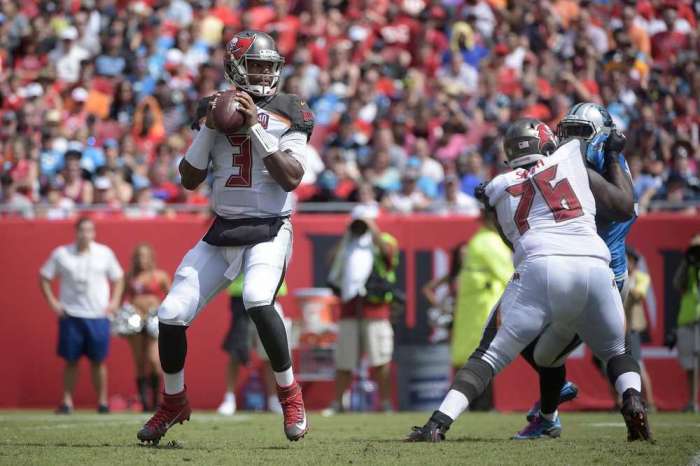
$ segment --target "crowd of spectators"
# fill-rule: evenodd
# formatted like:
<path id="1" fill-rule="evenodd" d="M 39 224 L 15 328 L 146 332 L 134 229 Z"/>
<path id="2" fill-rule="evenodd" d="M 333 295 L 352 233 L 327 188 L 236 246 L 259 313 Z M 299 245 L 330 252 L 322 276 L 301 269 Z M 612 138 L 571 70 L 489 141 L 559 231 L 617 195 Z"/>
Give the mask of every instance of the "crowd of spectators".
<path id="1" fill-rule="evenodd" d="M 695 214 L 694 200 L 698 199 L 700 60 L 699 2 L 687 0 L 300 0 L 295 1 L 183 0 L 62 0 L 27 2 L 0 0 L 0 171 L 2 211 L 64 219 L 79 206 L 99 205 L 100 211 L 152 217 L 177 205 L 207 206 L 208 185 L 189 193 L 178 184 L 177 164 L 193 136 L 189 125 L 198 99 L 226 87 L 222 67 L 224 45 L 239 29 L 260 29 L 273 35 L 286 59 L 282 91 L 300 94 L 312 107 L 317 121 L 311 144 L 316 151 L 297 194 L 299 201 L 352 201 L 374 197 L 387 209 L 399 212 L 478 213 L 472 189 L 505 168 L 501 140 L 507 123 L 520 116 L 533 116 L 555 126 L 570 106 L 579 100 L 604 103 L 628 138 L 626 153 L 643 212 L 651 207 Z"/>

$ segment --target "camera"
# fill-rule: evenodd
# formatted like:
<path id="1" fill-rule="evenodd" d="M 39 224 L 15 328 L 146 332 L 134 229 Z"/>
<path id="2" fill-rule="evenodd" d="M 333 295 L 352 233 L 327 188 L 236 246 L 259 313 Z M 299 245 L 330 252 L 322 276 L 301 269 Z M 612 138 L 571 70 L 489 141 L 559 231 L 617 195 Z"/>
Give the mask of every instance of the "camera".
<path id="1" fill-rule="evenodd" d="M 687 261 L 690 266 L 694 266 L 696 267 L 700 266 L 700 245 L 694 245 L 689 247 L 686 251 L 685 256 Z"/>

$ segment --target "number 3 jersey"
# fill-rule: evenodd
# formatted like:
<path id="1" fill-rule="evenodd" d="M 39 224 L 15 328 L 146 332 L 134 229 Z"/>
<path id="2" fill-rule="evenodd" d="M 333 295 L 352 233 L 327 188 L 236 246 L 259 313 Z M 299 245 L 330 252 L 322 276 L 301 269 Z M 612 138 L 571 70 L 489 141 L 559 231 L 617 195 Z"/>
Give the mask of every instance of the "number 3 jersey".
<path id="1" fill-rule="evenodd" d="M 542 159 L 529 169 L 519 168 L 496 177 L 484 189 L 490 205 L 495 208 L 501 229 L 514 247 L 514 262 L 516 266 L 525 258 L 556 255 L 597 257 L 610 262 L 609 250 L 597 234 L 595 220 L 596 208 L 587 173 L 581 153 L 580 141 L 574 139 L 562 145 L 550 156 Z"/>
<path id="2" fill-rule="evenodd" d="M 191 145 L 190 150 L 208 150 L 213 177 L 212 200 L 212 207 L 216 214 L 227 219 L 274 217 L 289 216 L 292 208 L 292 195 L 284 190 L 271 176 L 264 164 L 263 157 L 265 153 L 255 140 L 251 139 L 247 129 L 227 135 L 203 126 Z M 313 129 L 314 117 L 308 106 L 298 96 L 280 93 L 269 98 L 256 102 L 258 113 L 258 121 L 267 132 L 279 140 L 279 150 L 290 154 L 305 168 L 307 143 Z M 197 140 L 200 138 L 206 139 L 204 144 Z"/>

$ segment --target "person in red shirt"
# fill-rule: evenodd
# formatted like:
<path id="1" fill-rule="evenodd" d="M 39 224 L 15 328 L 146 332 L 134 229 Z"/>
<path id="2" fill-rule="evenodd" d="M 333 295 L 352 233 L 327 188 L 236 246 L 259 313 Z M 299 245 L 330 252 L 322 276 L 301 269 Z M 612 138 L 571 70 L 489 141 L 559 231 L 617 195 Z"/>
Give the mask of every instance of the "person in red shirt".
<path id="1" fill-rule="evenodd" d="M 394 270 L 398 262 L 398 249 L 394 239 L 380 231 L 375 222 L 378 212 L 377 204 L 361 204 L 354 208 L 351 214 L 351 221 L 338 247 L 329 276 L 330 285 L 341 298 L 341 309 L 336 350 L 336 372 L 335 401 L 326 413 L 330 414 L 343 410 L 342 398 L 345 391 L 350 387 L 353 376 L 353 370 L 359 367 L 361 355 L 366 352 L 368 362 L 378 385 L 382 411 L 392 411 L 390 377 L 390 368 L 393 352 L 393 331 L 390 321 L 390 304 L 385 302 L 374 303 L 369 288 L 371 277 L 375 275 L 380 265 L 374 261 L 382 261 L 386 270 Z"/>
<path id="2" fill-rule="evenodd" d="M 651 41 L 652 57 L 654 61 L 654 65 L 662 69 L 666 69 L 674 63 L 675 59 L 679 52 L 687 48 L 689 44 L 687 35 L 678 31 L 674 30 L 677 16 L 677 9 L 672 5 L 668 3 L 664 5 L 662 13 L 663 20 L 666 26 L 666 31 L 658 32 L 652 36 Z"/>
<path id="3" fill-rule="evenodd" d="M 291 56 L 296 48 L 297 35 L 301 26 L 301 22 L 295 15 L 289 14 L 288 0 L 274 0 L 274 7 L 275 17 L 265 26 L 265 30 L 274 37 L 276 37 L 277 44 L 280 54 L 284 56 Z"/>

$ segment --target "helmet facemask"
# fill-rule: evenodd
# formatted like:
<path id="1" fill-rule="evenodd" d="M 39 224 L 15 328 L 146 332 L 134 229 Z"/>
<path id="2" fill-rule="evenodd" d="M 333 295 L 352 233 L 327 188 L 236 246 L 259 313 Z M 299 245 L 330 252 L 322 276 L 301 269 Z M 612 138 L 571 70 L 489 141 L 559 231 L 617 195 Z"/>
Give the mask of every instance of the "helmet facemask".
<path id="1" fill-rule="evenodd" d="M 594 124 L 586 120 L 566 119 L 560 123 L 557 128 L 557 135 L 561 141 L 570 138 L 577 138 L 588 141 L 598 132 Z"/>
<path id="2" fill-rule="evenodd" d="M 614 129 L 614 124 L 607 110 L 601 105 L 589 102 L 575 104 L 564 117 L 557 127 L 557 134 L 561 140 L 572 138 L 576 138 L 588 141 L 598 134 L 603 133 L 608 133 Z"/>
<path id="3" fill-rule="evenodd" d="M 285 60 L 274 50 L 263 50 L 259 53 L 253 54 L 245 54 L 238 60 L 234 55 L 229 53 L 225 62 L 225 75 L 228 81 L 237 87 L 255 96 L 269 96 L 276 93 L 279 84 L 281 71 Z"/>

